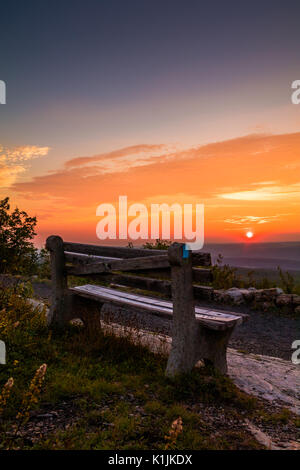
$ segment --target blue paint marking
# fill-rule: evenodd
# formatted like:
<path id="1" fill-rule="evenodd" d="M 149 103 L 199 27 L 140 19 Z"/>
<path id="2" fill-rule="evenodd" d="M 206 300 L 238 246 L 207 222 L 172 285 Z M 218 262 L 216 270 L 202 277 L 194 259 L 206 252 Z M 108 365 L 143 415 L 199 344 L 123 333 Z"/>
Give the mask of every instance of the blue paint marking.
<path id="1" fill-rule="evenodd" d="M 186 247 L 186 245 L 184 245 L 183 250 L 183 258 L 188 258 L 189 256 L 189 251 Z"/>

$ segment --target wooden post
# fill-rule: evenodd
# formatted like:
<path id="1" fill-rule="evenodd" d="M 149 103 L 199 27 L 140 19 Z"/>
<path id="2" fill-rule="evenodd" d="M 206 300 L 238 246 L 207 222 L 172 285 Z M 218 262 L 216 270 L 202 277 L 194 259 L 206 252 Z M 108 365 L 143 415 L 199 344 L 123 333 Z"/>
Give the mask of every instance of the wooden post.
<path id="1" fill-rule="evenodd" d="M 199 360 L 203 360 L 206 364 L 210 364 L 221 373 L 226 374 L 227 370 L 227 366 L 226 353 L 229 340 L 235 326 L 224 329 L 219 328 L 213 329 L 203 326 L 196 322 L 193 292 L 192 255 L 190 251 L 185 252 L 186 257 L 183 256 L 184 250 L 184 244 L 177 243 L 173 243 L 168 250 L 168 255 L 171 267 L 173 314 L 172 346 L 167 365 L 166 372 L 166 376 L 171 377 L 191 371 L 192 369 Z"/>
<path id="2" fill-rule="evenodd" d="M 180 243 L 173 243 L 168 250 L 168 255 L 171 268 L 172 289 L 173 309 L 172 346 L 166 370 L 166 376 L 172 377 L 176 375 L 190 371 L 195 364 L 196 358 L 195 352 L 196 350 L 196 335 L 197 331 L 195 315 L 192 278 L 192 257 L 190 251 L 186 252 L 187 258 L 183 258 L 184 248 L 184 244 Z"/>
<path id="3" fill-rule="evenodd" d="M 206 365 L 211 365 L 222 374 L 226 374 L 228 369 L 227 364 L 227 349 L 230 338 L 235 326 L 233 326 L 225 330 L 214 330 L 197 325 L 198 330 L 197 334 L 198 340 L 196 344 L 197 359 L 202 359 Z"/>
<path id="4" fill-rule="evenodd" d="M 50 252 L 51 268 L 52 295 L 50 312 L 48 320 L 48 324 L 55 325 L 60 327 L 64 325 L 68 306 L 67 283 L 67 278 L 65 272 L 65 262 L 63 242 L 61 237 L 53 235 L 47 238 L 46 247 Z"/>

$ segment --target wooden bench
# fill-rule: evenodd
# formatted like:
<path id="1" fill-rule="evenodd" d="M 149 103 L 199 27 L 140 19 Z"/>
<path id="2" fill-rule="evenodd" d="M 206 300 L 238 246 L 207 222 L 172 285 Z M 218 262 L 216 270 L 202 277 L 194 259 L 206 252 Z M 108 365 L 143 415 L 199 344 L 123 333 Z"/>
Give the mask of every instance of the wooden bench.
<path id="1" fill-rule="evenodd" d="M 241 324 L 247 317 L 246 315 L 195 306 L 195 298 L 199 293 L 199 286 L 194 285 L 193 282 L 210 279 L 211 271 L 207 268 L 211 263 L 210 254 L 189 252 L 184 258 L 184 244 L 173 243 L 166 254 L 160 250 L 147 250 L 135 248 L 101 246 L 64 242 L 59 236 L 52 236 L 47 239 L 46 246 L 51 255 L 52 295 L 49 323 L 61 327 L 72 319 L 80 317 L 85 324 L 100 324 L 101 307 L 108 303 L 172 320 L 172 346 L 165 375 L 170 376 L 190 371 L 199 359 L 211 364 L 222 373 L 227 373 L 226 349 L 231 335 L 236 325 Z M 67 275 L 86 276 L 93 279 L 114 282 L 114 286 L 118 285 L 119 289 L 90 284 L 71 288 L 67 286 Z M 120 289 L 126 285 L 132 287 L 159 293 L 172 298 L 172 301 L 161 299 L 157 297 L 130 293 Z M 132 275 L 137 272 L 165 273 L 169 271 L 171 279 L 162 279 Z M 122 271 L 131 273 L 124 275 Z"/>

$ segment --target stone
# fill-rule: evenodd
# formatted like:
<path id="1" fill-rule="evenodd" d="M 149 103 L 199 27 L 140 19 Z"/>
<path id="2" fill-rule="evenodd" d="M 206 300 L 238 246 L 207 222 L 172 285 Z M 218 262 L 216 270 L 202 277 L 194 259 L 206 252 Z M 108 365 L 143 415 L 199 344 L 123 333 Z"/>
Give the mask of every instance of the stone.
<path id="1" fill-rule="evenodd" d="M 254 298 L 255 293 L 256 289 L 252 290 L 251 288 L 247 289 L 242 289 L 240 290 L 246 302 L 251 302 Z"/>
<path id="2" fill-rule="evenodd" d="M 233 302 L 234 304 L 238 305 L 244 302 L 244 298 L 241 289 L 237 288 L 231 288 L 226 291 L 226 293 L 230 298 Z"/>
<path id="3" fill-rule="evenodd" d="M 300 306 L 297 306 L 294 311 L 296 314 L 300 314 Z"/>
<path id="4" fill-rule="evenodd" d="M 263 311 L 268 311 L 275 305 L 271 302 L 266 302 L 268 301 L 262 303 L 262 307 Z"/>
<path id="5" fill-rule="evenodd" d="M 226 294 L 224 290 L 222 289 L 218 289 L 220 290 L 214 290 L 213 295 L 213 300 L 217 302 L 225 302 L 226 300 Z M 227 299 L 228 301 L 228 298 Z"/>
<path id="6" fill-rule="evenodd" d="M 255 294 L 255 300 L 258 301 L 271 301 L 277 299 L 275 298 L 283 294 L 283 290 L 277 287 L 276 288 L 262 289 L 256 291 Z"/>
<path id="7" fill-rule="evenodd" d="M 293 296 L 292 300 L 294 305 L 300 305 L 300 295 L 293 295 Z"/>
<path id="8" fill-rule="evenodd" d="M 293 295 L 291 294 L 280 294 L 276 299 L 276 304 L 279 306 L 286 306 L 290 305 L 293 301 Z"/>

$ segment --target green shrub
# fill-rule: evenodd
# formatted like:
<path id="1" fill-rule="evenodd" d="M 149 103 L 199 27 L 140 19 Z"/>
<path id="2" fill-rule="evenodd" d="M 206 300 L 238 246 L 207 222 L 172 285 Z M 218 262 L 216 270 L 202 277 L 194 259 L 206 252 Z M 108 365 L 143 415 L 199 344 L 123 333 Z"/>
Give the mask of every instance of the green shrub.
<path id="1" fill-rule="evenodd" d="M 213 280 L 213 287 L 216 289 L 228 289 L 234 287 L 241 287 L 241 280 L 238 278 L 236 273 L 237 269 L 230 266 L 226 264 L 223 265 L 223 258 L 221 254 L 219 254 L 215 264 L 212 268 Z"/>
<path id="2" fill-rule="evenodd" d="M 282 269 L 278 265 L 278 270 L 281 282 L 284 292 L 290 294 L 295 292 L 295 280 L 291 274 L 288 271 L 284 273 Z"/>
<path id="3" fill-rule="evenodd" d="M 156 239 L 156 241 L 154 242 L 146 242 L 143 246 L 144 249 L 152 249 L 163 250 L 167 250 L 170 246 L 172 243 L 172 241 L 166 240 Z"/>
<path id="4" fill-rule="evenodd" d="M 7 197 L 0 201 L 0 273 L 8 273 L 17 274 L 30 273 L 34 271 L 37 259 L 37 251 L 33 245 L 32 240 L 36 234 L 35 229 L 37 221 L 35 217 L 31 217 L 24 211 L 20 211 L 17 207 L 12 213 L 10 210 L 9 198 Z"/>

